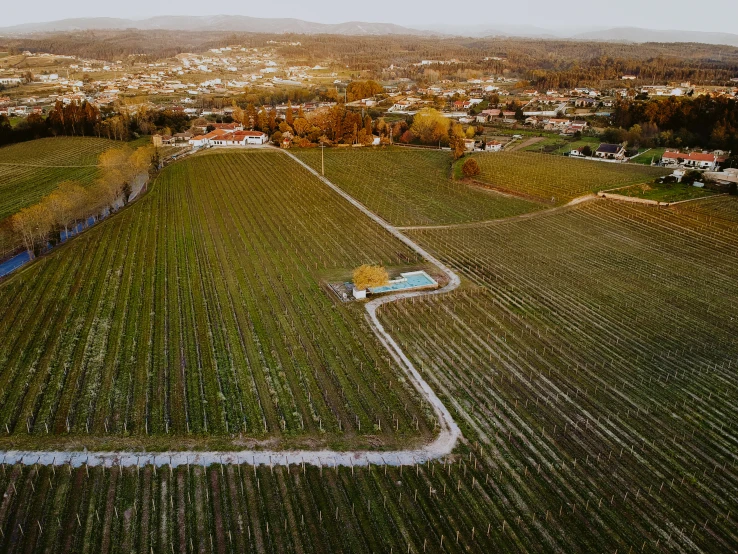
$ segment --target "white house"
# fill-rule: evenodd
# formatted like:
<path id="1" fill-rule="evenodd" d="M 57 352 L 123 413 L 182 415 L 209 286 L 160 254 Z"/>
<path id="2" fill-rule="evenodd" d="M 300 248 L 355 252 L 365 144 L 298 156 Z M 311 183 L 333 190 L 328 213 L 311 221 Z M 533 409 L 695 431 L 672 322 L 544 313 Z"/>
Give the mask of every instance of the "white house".
<path id="1" fill-rule="evenodd" d="M 231 132 L 209 139 L 209 144 L 215 146 L 236 146 L 257 145 L 261 145 L 266 143 L 268 139 L 267 135 L 258 131 L 245 131 L 240 130 Z"/>
<path id="2" fill-rule="evenodd" d="M 701 153 L 693 152 L 688 154 L 679 152 L 667 151 L 662 155 L 662 163 L 665 165 L 680 165 L 684 167 L 713 171 L 717 168 L 721 160 L 715 153 Z"/>
<path id="3" fill-rule="evenodd" d="M 497 152 L 501 151 L 502 147 L 502 143 L 501 143 L 497 141 L 490 141 L 485 144 L 485 151 L 488 152 Z"/>
<path id="4" fill-rule="evenodd" d="M 246 139 L 246 144 L 255 145 L 261 145 L 265 144 L 268 140 L 268 136 L 264 133 L 257 131 L 243 131 L 239 133 L 244 135 Z"/>
<path id="5" fill-rule="evenodd" d="M 597 158 L 616 160 L 620 160 L 624 159 L 625 155 L 625 147 L 619 144 L 610 144 L 602 143 L 597 149 L 594 154 Z"/>

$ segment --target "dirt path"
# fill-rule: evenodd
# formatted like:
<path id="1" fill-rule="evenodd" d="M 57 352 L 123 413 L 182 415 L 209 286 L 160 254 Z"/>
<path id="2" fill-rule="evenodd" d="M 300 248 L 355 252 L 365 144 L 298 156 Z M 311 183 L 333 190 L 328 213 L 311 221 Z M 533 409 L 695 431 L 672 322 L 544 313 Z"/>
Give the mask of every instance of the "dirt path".
<path id="1" fill-rule="evenodd" d="M 424 249 L 323 176 L 290 153 L 280 150 L 315 176 L 322 182 L 429 262 L 437 266 L 448 278 L 448 283 L 442 288 L 432 291 L 422 291 L 399 293 L 371 300 L 365 304 L 367 318 L 377 337 L 393 358 L 403 369 L 424 400 L 432 406 L 440 427 L 440 432 L 432 442 L 417 449 L 379 452 L 375 451 L 360 451 L 300 450 L 290 451 L 246 450 L 229 452 L 209 451 L 176 451 L 155 453 L 141 452 L 51 451 L 0 451 L 1 463 L 32 465 L 37 463 L 47 465 L 60 465 L 69 464 L 75 468 L 84 465 L 109 467 L 122 466 L 128 467 L 152 464 L 157 466 L 210 465 L 214 464 L 291 465 L 306 464 L 320 466 L 410 465 L 442 457 L 451 453 L 461 435 L 461 431 L 447 408 L 378 319 L 376 312 L 381 305 L 404 298 L 440 294 L 454 290 L 460 285 L 460 277 Z"/>
<path id="2" fill-rule="evenodd" d="M 509 149 L 505 150 L 511 152 L 520 150 L 527 147 L 535 144 L 544 140 L 544 137 L 531 137 L 521 141 L 514 145 Z"/>
<path id="3" fill-rule="evenodd" d="M 493 224 L 530 219 L 559 212 L 584 202 L 595 200 L 599 197 L 594 194 L 589 194 L 576 198 L 564 205 L 555 207 L 548 209 L 530 212 L 510 217 L 456 224 L 449 224 L 426 226 L 409 226 L 397 227 L 396 229 L 400 231 L 417 230 L 463 229 L 489 225 Z"/>

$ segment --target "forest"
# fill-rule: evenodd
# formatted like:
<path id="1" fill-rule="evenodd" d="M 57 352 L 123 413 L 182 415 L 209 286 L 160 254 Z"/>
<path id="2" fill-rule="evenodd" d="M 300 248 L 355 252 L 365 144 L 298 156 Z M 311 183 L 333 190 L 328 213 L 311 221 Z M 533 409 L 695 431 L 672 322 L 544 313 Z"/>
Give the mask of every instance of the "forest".
<path id="1" fill-rule="evenodd" d="M 606 130 L 605 139 L 614 142 L 626 141 L 644 146 L 705 147 L 738 152 L 738 101 L 724 97 L 715 97 L 707 95 L 694 98 L 680 98 L 654 99 L 646 101 L 622 101 L 617 103 L 613 118 L 615 128 Z"/>

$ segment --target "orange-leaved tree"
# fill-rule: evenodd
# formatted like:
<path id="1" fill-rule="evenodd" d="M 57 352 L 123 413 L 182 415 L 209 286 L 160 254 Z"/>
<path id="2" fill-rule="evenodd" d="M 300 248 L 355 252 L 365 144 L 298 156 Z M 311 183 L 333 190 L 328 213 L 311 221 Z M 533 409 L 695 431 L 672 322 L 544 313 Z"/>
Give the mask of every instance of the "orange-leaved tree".
<path id="1" fill-rule="evenodd" d="M 379 287 L 387 284 L 389 280 L 388 274 L 385 268 L 379 265 L 372 265 L 364 264 L 353 271 L 353 282 L 355 287 L 359 290 L 364 290 L 369 287 Z"/>
<path id="2" fill-rule="evenodd" d="M 468 158 L 462 166 L 462 173 L 464 177 L 468 178 L 479 175 L 481 171 L 479 166 L 477 162 L 474 158 Z"/>

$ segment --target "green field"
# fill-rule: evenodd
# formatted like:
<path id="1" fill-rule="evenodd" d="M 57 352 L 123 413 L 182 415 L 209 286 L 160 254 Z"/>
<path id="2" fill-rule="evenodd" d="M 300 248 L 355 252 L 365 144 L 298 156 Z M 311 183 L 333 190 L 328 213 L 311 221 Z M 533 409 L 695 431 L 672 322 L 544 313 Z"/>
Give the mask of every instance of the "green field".
<path id="1" fill-rule="evenodd" d="M 520 199 L 505 196 L 451 180 L 451 156 L 449 152 L 406 148 L 380 149 L 369 148 L 349 149 L 325 149 L 325 173 L 327 178 L 389 222 L 398 226 L 444 224 L 486 220 L 512 216 L 540 209 L 539 205 Z M 320 172 L 321 166 L 321 153 L 319 149 L 293 150 L 296 156 Z"/>
<path id="2" fill-rule="evenodd" d="M 665 146 L 658 148 L 653 148 L 646 151 L 631 159 L 630 162 L 639 164 L 650 165 L 652 161 L 656 162 L 660 161 L 661 158 L 666 150 Z"/>
<path id="3" fill-rule="evenodd" d="M 498 188 L 538 200 L 554 204 L 562 204 L 585 194 L 622 186 L 652 181 L 657 177 L 669 174 L 668 170 L 662 169 L 584 160 L 576 160 L 561 156 L 554 156 L 529 152 L 502 152 L 475 155 L 482 172 L 477 179 Z"/>
<path id="4" fill-rule="evenodd" d="M 107 139 L 72 137 L 60 137 L 35 140 L 0 148 L 0 220 L 38 201 L 45 195 L 52 191 L 58 183 L 67 180 L 75 180 L 85 184 L 91 183 L 97 175 L 96 165 L 98 155 L 108 148 L 114 147 L 116 143 Z"/>
<path id="5" fill-rule="evenodd" d="M 182 448 L 189 437 L 220 438 L 227 448 L 243 448 L 244 443 L 230 440 L 242 433 L 260 440 L 281 439 L 285 445 L 305 441 L 342 448 L 352 445 L 383 447 L 430 436 L 429 423 L 410 387 L 367 326 L 360 306 L 343 307 L 323 285 L 323 277 L 346 278 L 361 263 L 382 263 L 389 267 L 418 263 L 416 255 L 281 153 L 204 154 L 165 169 L 145 199 L 42 259 L 0 287 L 0 421 L 11 431 L 4 444 L 55 444 L 75 440 L 126 446 L 129 436 L 148 448 Z"/>
<path id="6" fill-rule="evenodd" d="M 707 189 L 680 183 L 651 183 L 645 184 L 632 185 L 610 191 L 615 194 L 664 202 L 675 202 L 707 197 L 716 194 Z"/>
<path id="7" fill-rule="evenodd" d="M 402 299 L 379 307 L 380 321 L 446 404 L 464 433 L 452 455 L 407 466 L 331 467 L 214 464 L 101 468 L 0 463 L 0 552 L 205 553 L 529 553 L 731 553 L 738 542 L 738 381 L 734 375 L 738 352 L 738 197 L 719 196 L 666 208 L 597 199 L 530 217 L 405 232 L 462 275 L 462 287 L 451 293 Z M 432 437 L 433 422 L 369 328 L 361 305 L 338 303 L 323 282 L 345 278 L 358 262 L 381 262 L 393 269 L 423 264 L 410 250 L 281 152 L 272 151 L 208 151 L 169 166 L 141 200 L 0 285 L 0 430 L 0 445 L 115 448 L 404 447 Z"/>
<path id="8" fill-rule="evenodd" d="M 594 150 L 598 147 L 601 141 L 596 137 L 583 137 L 580 139 L 569 139 L 559 136 L 545 138 L 545 140 L 529 146 L 523 149 L 525 151 L 563 155 L 575 149 L 588 145 Z"/>
<path id="9" fill-rule="evenodd" d="M 383 306 L 382 321 L 394 329 L 404 350 L 427 372 L 467 424 L 466 439 L 481 441 L 487 462 L 500 468 L 493 505 L 519 511 L 520 521 L 510 526 L 513 534 L 525 545 L 538 544 L 535 521 L 547 532 L 541 550 L 607 552 L 635 550 L 658 551 L 657 540 L 667 552 L 716 552 L 729 550 L 738 540 L 734 519 L 725 517 L 738 506 L 735 496 L 724 492 L 738 489 L 736 434 L 738 386 L 734 373 L 738 350 L 738 296 L 738 240 L 736 200 L 724 197 L 709 208 L 729 213 L 733 232 L 684 216 L 680 211 L 597 200 L 562 212 L 526 220 L 455 229 L 411 231 L 411 235 L 474 282 L 480 289 Z"/>

